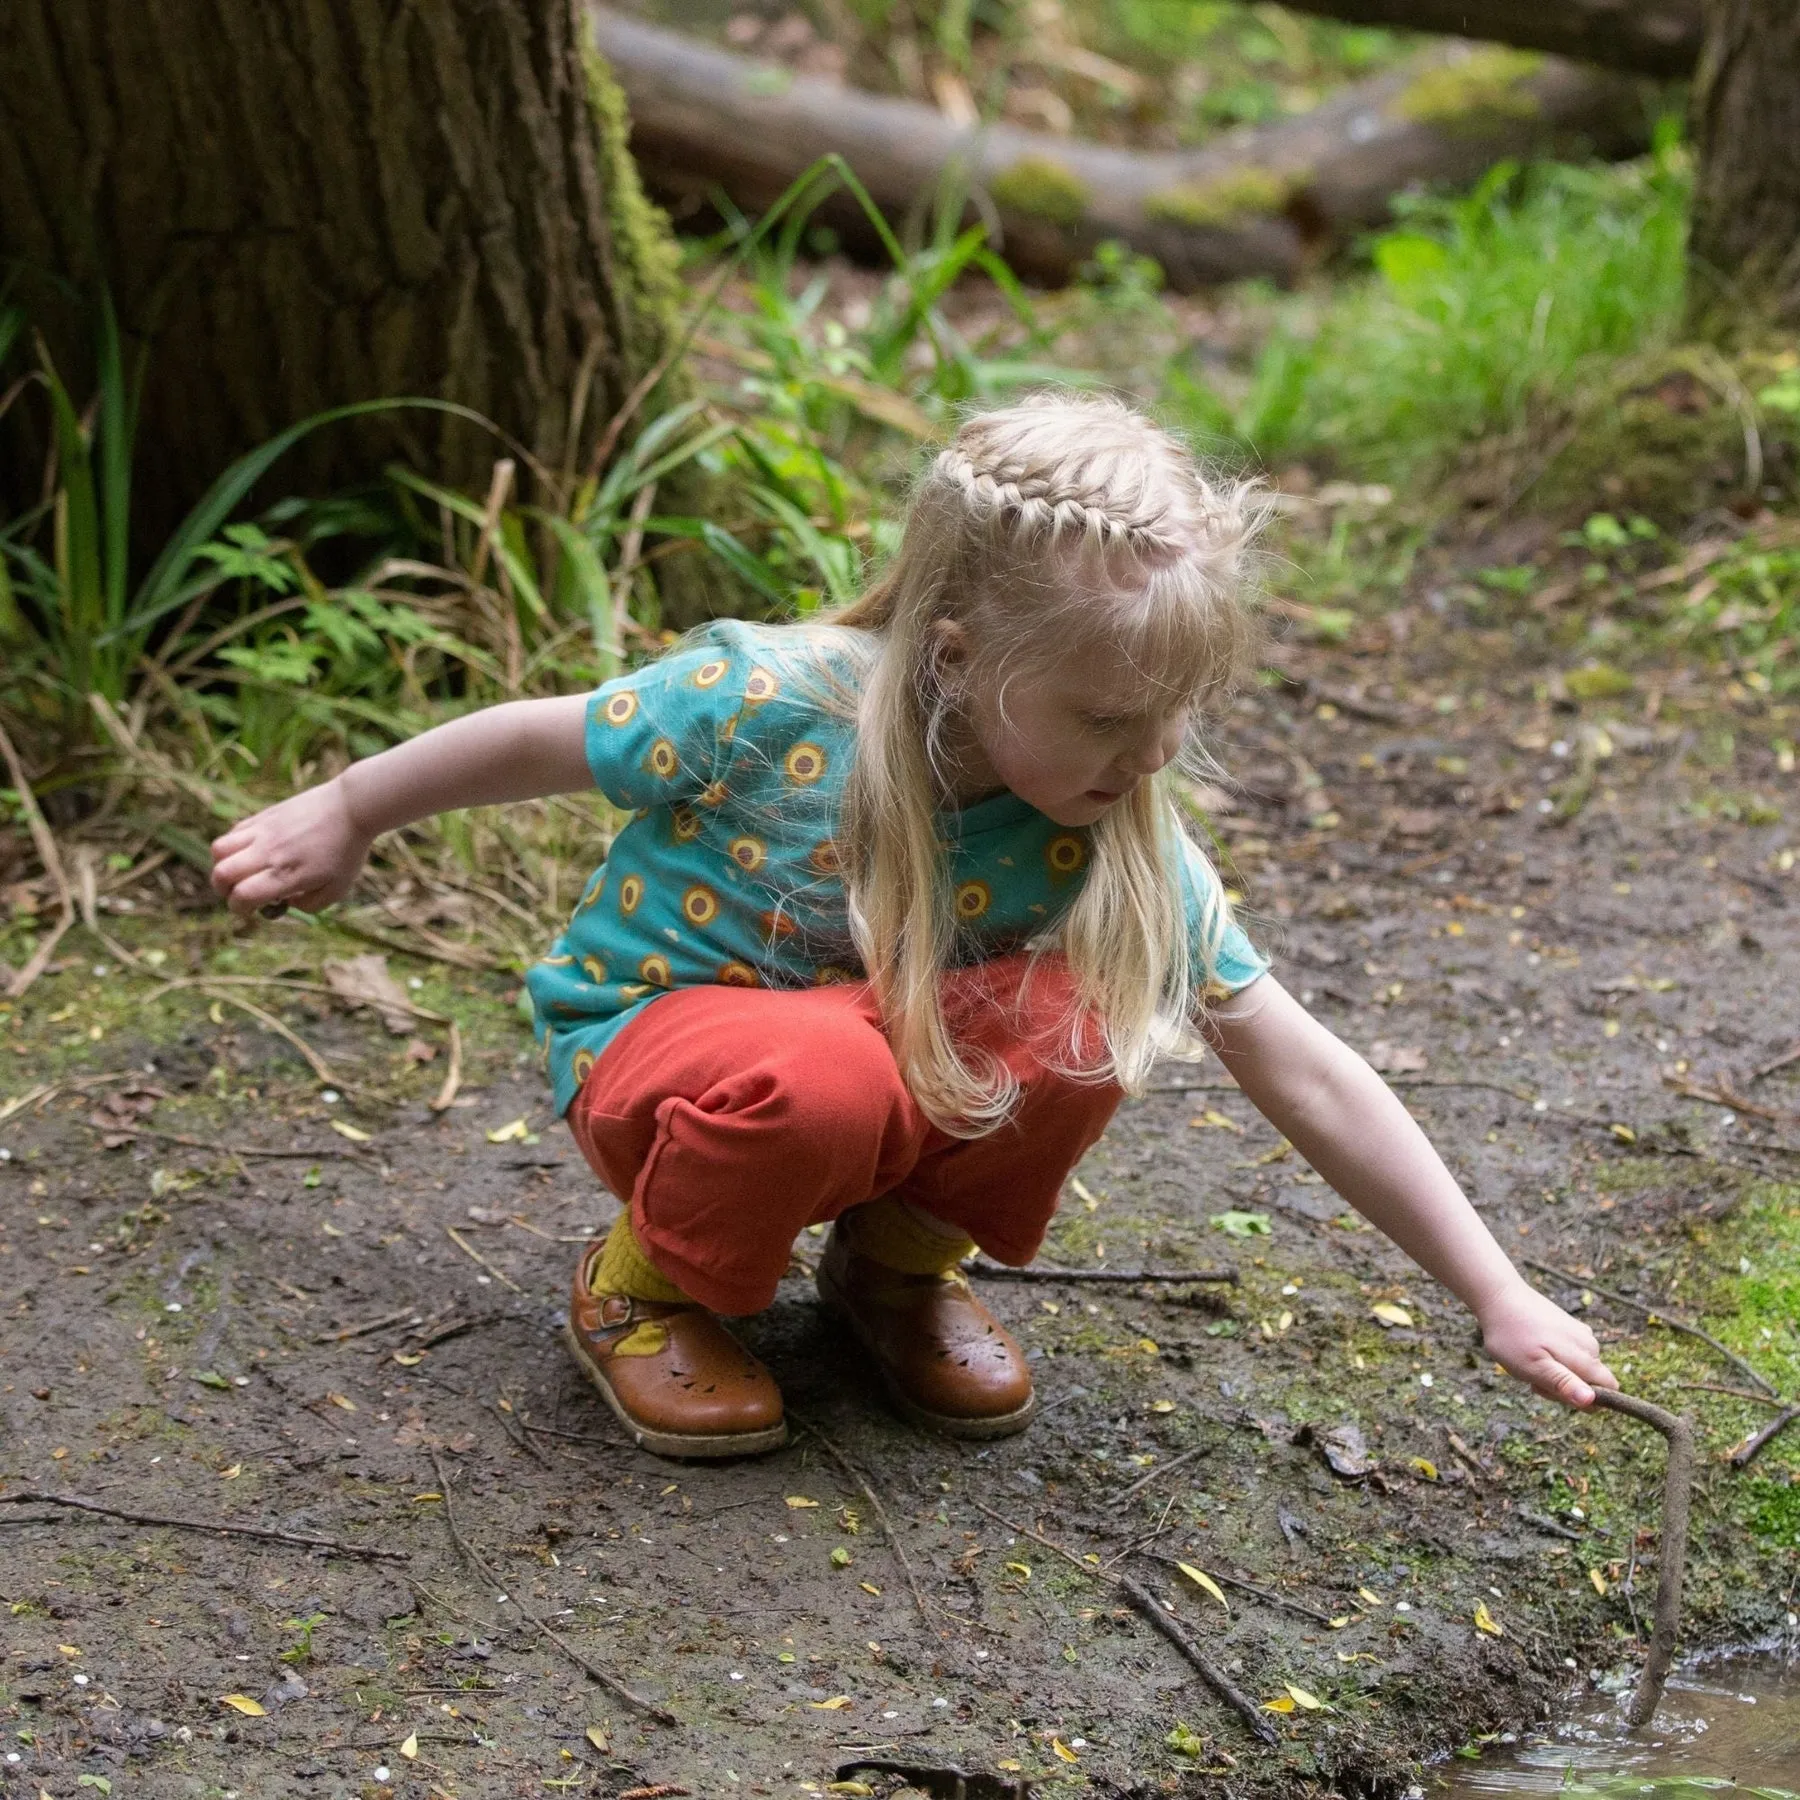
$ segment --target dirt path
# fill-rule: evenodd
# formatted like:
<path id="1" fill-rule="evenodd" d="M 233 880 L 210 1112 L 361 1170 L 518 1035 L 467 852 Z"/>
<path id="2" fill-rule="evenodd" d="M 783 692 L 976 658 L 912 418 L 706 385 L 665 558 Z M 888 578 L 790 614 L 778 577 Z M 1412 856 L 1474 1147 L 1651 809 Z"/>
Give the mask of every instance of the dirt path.
<path id="1" fill-rule="evenodd" d="M 79 936 L 0 1037 L 0 1095 L 54 1087 L 0 1122 L 0 1498 L 42 1488 L 133 1512 L 255 1524 L 389 1552 L 389 1561 L 91 1517 L 44 1505 L 0 1505 L 2 1795 L 818 1793 L 857 1755 L 934 1766 L 1064 1781 L 1103 1794 L 1401 1794 L 1437 1756 L 1536 1715 L 1590 1668 L 1629 1667 L 1634 1612 L 1647 1611 L 1660 1449 L 1620 1422 L 1560 1414 L 1492 1370 L 1458 1307 L 1343 1210 L 1211 1067 L 1167 1070 L 1163 1090 L 1127 1107 L 1070 1188 L 1048 1258 L 1070 1268 L 1236 1263 L 1236 1287 L 1153 1288 L 993 1283 L 988 1295 L 1036 1358 L 1045 1416 L 1025 1437 L 986 1447 L 932 1441 L 897 1423 L 796 1275 L 743 1335 L 776 1371 L 803 1426 L 788 1451 L 746 1466 L 677 1468 L 634 1451 L 565 1365 L 556 1320 L 574 1242 L 612 1214 L 549 1113 L 504 991 L 421 963 L 419 999 L 460 1013 L 473 1045 L 463 1102 L 440 1119 L 423 1105 L 437 1080 L 370 1023 L 282 1010 L 357 1085 L 332 1105 L 286 1044 L 186 990 L 159 1002 Z M 1671 685 L 1648 720 L 1641 692 L 1581 717 L 1533 702 L 1530 673 L 1492 668 L 1477 702 L 1483 647 L 1423 632 L 1293 664 L 1297 683 L 1245 703 L 1230 756 L 1245 789 L 1222 828 L 1281 977 L 1354 1046 L 1378 1052 L 1507 1246 L 1613 1288 L 1675 1296 L 1788 1387 L 1800 1382 L 1800 1197 L 1777 1125 L 1679 1094 L 1667 1081 L 1735 1085 L 1778 1112 L 1798 1071 L 1745 1080 L 1795 1041 L 1800 948 L 1780 825 L 1736 823 L 1792 786 L 1776 765 L 1788 718 Z M 1591 1312 L 1629 1386 L 1698 1412 L 1705 1429 L 1689 1642 L 1743 1641 L 1790 1617 L 1800 1524 L 1800 1431 L 1736 1475 L 1716 1459 L 1767 1411 L 1678 1381 L 1743 1384 L 1713 1353 L 1598 1299 Z M 236 944 L 200 910 L 112 920 L 126 941 L 211 970 L 299 972 L 358 946 L 289 924 Z M 1269 1749 L 1211 1698 L 1114 1585 L 1128 1569 L 1159 1593 L 1279 1733 Z M 657 1723 L 544 1639 L 528 1612 L 676 1722 Z M 1580 815 L 1550 826 L 1539 799 L 1591 762 Z M 1324 1434 L 1359 1427 L 1368 1472 L 1333 1474 Z M 1155 1555 L 1235 1578 L 1228 1613 Z M 299 1154 L 231 1157 L 124 1127 Z M 458 1554 L 455 1523 L 500 1588 Z"/>

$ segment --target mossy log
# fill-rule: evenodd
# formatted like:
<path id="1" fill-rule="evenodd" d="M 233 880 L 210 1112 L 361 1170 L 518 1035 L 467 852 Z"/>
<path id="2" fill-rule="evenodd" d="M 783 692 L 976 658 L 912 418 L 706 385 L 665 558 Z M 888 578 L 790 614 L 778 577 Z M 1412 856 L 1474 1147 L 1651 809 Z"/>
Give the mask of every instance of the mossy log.
<path id="1" fill-rule="evenodd" d="M 1539 50 L 1655 77 L 1681 77 L 1693 72 L 1700 51 L 1703 23 L 1703 0 L 1515 0 L 1283 0 L 1287 8 L 1353 23 L 1452 35 Z"/>
<path id="2" fill-rule="evenodd" d="M 998 222 L 1003 253 L 1016 269 L 1039 280 L 1062 281 L 1104 240 L 1115 239 L 1156 258 L 1180 290 L 1253 274 L 1291 281 L 1312 257 L 1343 234 L 1385 220 L 1392 193 L 1411 184 L 1467 182 L 1502 157 L 1581 149 L 1612 156 L 1642 147 L 1648 117 L 1637 80 L 1548 57 L 1459 44 L 1435 47 L 1395 70 L 1343 90 L 1306 115 L 1237 133 L 1192 152 L 1149 152 L 993 125 L 968 129 L 926 106 L 788 72 L 595 6 L 591 12 L 596 45 L 613 69 L 630 103 L 633 151 L 651 187 L 674 205 L 700 205 L 715 187 L 752 212 L 767 207 L 796 176 L 827 152 L 840 152 L 890 219 L 918 217 L 948 184 L 965 183 L 972 214 Z M 837 196 L 818 215 L 853 241 L 869 241 L 861 215 L 847 196 Z"/>
<path id="3" fill-rule="evenodd" d="M 153 549 L 232 458 L 314 412 L 360 400 L 411 394 L 455 401 L 485 414 L 552 469 L 591 455 L 609 415 L 669 344 L 680 295 L 668 225 L 643 198 L 625 143 L 623 101 L 593 54 L 576 0 L 320 0 L 301 8 L 203 0 L 9 0 L 0 46 L 0 258 L 16 260 L 13 297 L 29 303 L 71 388 L 84 399 L 95 377 L 85 326 L 63 300 L 108 285 L 131 354 L 149 343 L 133 503 L 139 549 Z M 376 473 L 396 453 L 454 483 L 484 490 L 503 443 L 469 423 L 415 411 L 324 429 L 291 453 L 273 479 L 286 489 L 315 491 Z M 0 430 L 0 508 L 12 512 L 39 498 L 44 462 L 40 408 L 16 405 Z M 586 386 L 586 408 L 571 433 L 572 396 Z"/>

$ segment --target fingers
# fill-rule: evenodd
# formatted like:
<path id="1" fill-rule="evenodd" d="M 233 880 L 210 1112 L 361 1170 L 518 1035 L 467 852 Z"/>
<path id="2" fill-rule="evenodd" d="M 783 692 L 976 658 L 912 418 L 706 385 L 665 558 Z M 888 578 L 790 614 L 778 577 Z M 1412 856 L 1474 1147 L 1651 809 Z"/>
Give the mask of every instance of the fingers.
<path id="1" fill-rule="evenodd" d="M 247 917 L 261 908 L 287 900 L 292 878 L 265 867 L 248 874 L 231 886 L 225 896 L 228 907 L 236 916 Z"/>

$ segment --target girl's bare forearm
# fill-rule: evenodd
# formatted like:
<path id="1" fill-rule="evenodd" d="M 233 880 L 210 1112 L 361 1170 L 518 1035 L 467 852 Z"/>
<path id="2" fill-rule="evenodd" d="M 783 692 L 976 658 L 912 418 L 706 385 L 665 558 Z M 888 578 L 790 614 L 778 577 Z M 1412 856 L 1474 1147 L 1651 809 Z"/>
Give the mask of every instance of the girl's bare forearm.
<path id="1" fill-rule="evenodd" d="M 436 813 L 590 789 L 594 782 L 584 754 L 585 695 L 503 703 L 454 720 L 348 767 L 337 779 L 354 823 L 369 839 Z"/>

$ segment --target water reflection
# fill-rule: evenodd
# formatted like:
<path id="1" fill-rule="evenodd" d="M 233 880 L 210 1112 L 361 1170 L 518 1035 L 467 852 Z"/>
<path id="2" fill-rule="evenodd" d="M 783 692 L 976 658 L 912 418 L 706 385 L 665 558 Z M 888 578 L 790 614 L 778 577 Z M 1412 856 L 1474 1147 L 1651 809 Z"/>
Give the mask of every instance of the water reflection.
<path id="1" fill-rule="evenodd" d="M 1478 1760 L 1455 1760 L 1443 1770 L 1434 1799 L 1569 1794 L 1676 1799 L 1709 1790 L 1754 1794 L 1774 1800 L 1800 1800 L 1800 1662 L 1758 1657 L 1716 1661 L 1675 1674 L 1654 1723 L 1634 1734 L 1624 1725 L 1624 1697 L 1598 1696 L 1554 1731 L 1513 1745 L 1487 1744 Z"/>

